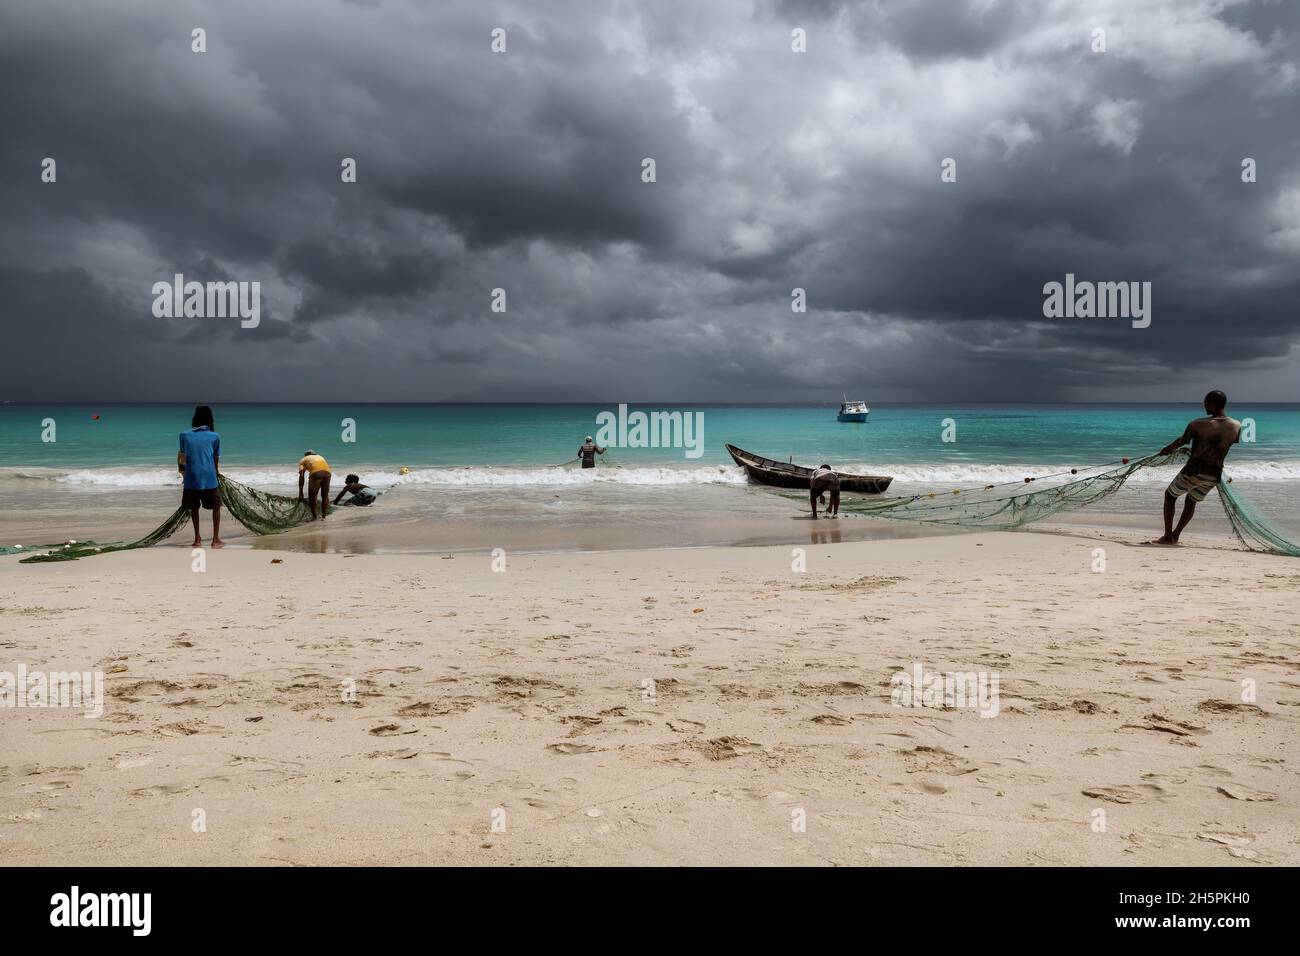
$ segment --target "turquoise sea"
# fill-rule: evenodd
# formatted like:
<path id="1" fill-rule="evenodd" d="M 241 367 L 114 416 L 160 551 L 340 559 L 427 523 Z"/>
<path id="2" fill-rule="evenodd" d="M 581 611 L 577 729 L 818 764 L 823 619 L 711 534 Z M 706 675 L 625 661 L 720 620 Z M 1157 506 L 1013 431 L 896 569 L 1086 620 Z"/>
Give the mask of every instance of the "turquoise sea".
<path id="1" fill-rule="evenodd" d="M 867 424 L 838 424 L 836 406 L 634 406 L 626 413 L 659 411 L 701 416 L 702 438 L 695 447 L 611 447 L 597 469 L 583 471 L 569 464 L 586 434 L 598 434 L 601 413 L 618 415 L 618 405 L 330 405 L 214 404 L 225 474 L 266 490 L 296 493 L 296 461 L 308 447 L 326 456 L 337 476 L 353 470 L 387 495 L 362 518 L 347 514 L 348 527 L 413 545 L 428 538 L 448 547 L 490 525 L 567 547 L 596 525 L 619 528 L 656 545 L 749 539 L 727 530 L 754 521 L 783 520 L 798 513 L 792 502 L 750 486 L 722 447 L 726 441 L 769 457 L 895 477 L 890 493 L 904 494 L 1008 481 L 1149 454 L 1179 435 L 1188 421 L 1203 414 L 1198 405 L 874 405 Z M 180 483 L 174 467 L 178 433 L 189 426 L 192 405 L 9 405 L 0 406 L 0 529 L 16 523 L 24 532 L 101 534 L 92 522 L 114 519 L 116 528 L 146 530 L 173 507 Z M 1230 455 L 1228 470 L 1240 488 L 1284 527 L 1300 530 L 1300 404 L 1230 404 L 1229 414 L 1253 422 L 1254 441 L 1241 444 Z M 1123 492 L 1078 520 L 1115 523 L 1124 514 L 1144 530 L 1159 507 L 1159 484 L 1170 475 L 1141 472 Z M 682 528 L 711 527 L 703 537 Z"/>
<path id="2" fill-rule="evenodd" d="M 866 424 L 836 423 L 836 406 L 632 406 L 631 410 L 697 412 L 703 416 L 703 456 L 689 459 L 682 448 L 611 448 L 610 459 L 628 468 L 657 467 L 687 469 L 731 463 L 722 445 L 727 441 L 769 457 L 894 471 L 900 478 L 981 481 L 1014 468 L 1088 464 L 1146 454 L 1178 435 L 1188 420 L 1203 413 L 1194 405 L 964 406 L 875 406 Z M 595 433 L 600 412 L 617 412 L 618 405 L 273 405 L 233 404 L 214 406 L 225 467 L 235 470 L 291 469 L 308 446 L 326 456 L 337 470 L 472 469 L 530 472 L 570 460 L 585 435 Z M 179 431 L 188 428 L 193 406 L 143 405 L 10 405 L 0 406 L 0 473 L 42 469 L 62 480 L 138 486 L 154 476 L 169 484 Z M 1230 415 L 1254 420 L 1256 441 L 1233 450 L 1232 465 L 1246 477 L 1300 480 L 1300 404 L 1232 405 Z M 56 442 L 42 441 L 45 419 L 54 420 Z M 956 441 L 943 442 L 944 419 L 953 419 Z M 354 442 L 342 440 L 346 419 L 355 421 Z"/>

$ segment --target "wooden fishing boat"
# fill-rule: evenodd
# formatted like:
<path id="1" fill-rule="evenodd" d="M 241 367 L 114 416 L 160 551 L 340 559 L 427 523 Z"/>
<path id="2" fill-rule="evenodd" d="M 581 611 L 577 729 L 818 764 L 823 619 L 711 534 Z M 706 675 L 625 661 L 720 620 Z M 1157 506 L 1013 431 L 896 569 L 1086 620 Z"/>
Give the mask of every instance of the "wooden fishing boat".
<path id="1" fill-rule="evenodd" d="M 724 445 L 735 462 L 744 468 L 751 480 L 763 484 L 786 488 L 809 489 L 813 469 L 788 463 L 781 462 L 750 453 L 730 444 Z M 885 492 L 892 481 L 892 476 L 865 476 L 848 474 L 837 471 L 842 491 L 872 494 L 877 494 Z"/>

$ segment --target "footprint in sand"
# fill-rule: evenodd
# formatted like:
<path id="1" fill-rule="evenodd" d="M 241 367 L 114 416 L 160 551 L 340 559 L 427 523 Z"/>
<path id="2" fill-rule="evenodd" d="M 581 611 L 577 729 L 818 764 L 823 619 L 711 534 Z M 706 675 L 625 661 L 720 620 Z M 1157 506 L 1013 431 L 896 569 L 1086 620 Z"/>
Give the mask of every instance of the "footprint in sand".
<path id="1" fill-rule="evenodd" d="M 139 758 L 125 758 L 118 761 L 115 765 L 116 769 L 121 770 L 128 770 L 133 769 L 147 765 L 153 762 L 153 757 L 141 757 Z"/>
<path id="2" fill-rule="evenodd" d="M 1248 848 L 1249 844 L 1253 843 L 1256 838 L 1254 834 L 1241 834 L 1216 831 L 1206 831 L 1198 834 L 1197 838 L 1204 841 L 1217 843 L 1226 847 L 1230 856 L 1241 859 L 1252 860 L 1260 860 L 1262 856 L 1256 851 Z"/>
<path id="3" fill-rule="evenodd" d="M 699 733 L 703 731 L 706 725 L 696 721 L 681 718 L 667 721 L 667 726 L 676 733 Z"/>
<path id="4" fill-rule="evenodd" d="M 402 749 L 383 751 L 374 751 L 366 754 L 365 756 L 370 759 L 380 759 L 384 758 L 400 760 L 412 759 L 420 753 L 417 749 L 403 748 Z"/>
<path id="5" fill-rule="evenodd" d="M 915 788 L 922 792 L 934 795 L 939 795 L 948 792 L 948 786 L 937 780 L 921 779 L 915 782 Z"/>
<path id="6" fill-rule="evenodd" d="M 580 735 L 586 731 L 603 724 L 603 718 L 581 715 L 567 715 L 560 718 L 561 723 L 571 725 L 572 729 L 568 736 L 572 737 Z"/>
<path id="7" fill-rule="evenodd" d="M 130 795 L 135 796 L 150 797 L 172 795 L 186 792 L 195 788 L 197 784 L 174 783 L 172 784 L 159 784 L 136 789 L 129 791 Z"/>
<path id="8" fill-rule="evenodd" d="M 417 702 L 405 706 L 399 709 L 398 713 L 403 716 L 411 717 L 420 716 L 429 716 L 438 713 L 438 711 L 434 704 L 427 702 Z"/>
<path id="9" fill-rule="evenodd" d="M 1156 714 L 1148 714 L 1145 723 L 1122 724 L 1120 729 L 1136 729 L 1163 733 L 1171 735 L 1179 742 L 1191 746 L 1198 746 L 1191 738 L 1194 735 L 1204 735 L 1211 732 L 1201 726 L 1176 721 L 1164 715 Z"/>
<path id="10" fill-rule="evenodd" d="M 853 696 L 864 695 L 868 693 L 868 689 L 860 683 L 849 681 L 842 681 L 838 682 L 817 685 L 801 684 L 797 685 L 794 692 L 801 696 L 809 695 L 830 696 Z"/>
<path id="11" fill-rule="evenodd" d="M 399 724 L 384 724 L 370 729 L 368 733 L 375 736 L 391 736 L 417 733 L 417 729 L 403 730 Z"/>
<path id="12" fill-rule="evenodd" d="M 143 680 L 118 685 L 109 688 L 107 692 L 109 697 L 129 703 L 137 703 L 142 696 L 173 692 L 184 689 L 180 685 L 170 681 L 162 680 Z"/>
<path id="13" fill-rule="evenodd" d="M 961 758 L 941 748 L 920 745 L 910 750 L 900 751 L 906 764 L 908 773 L 922 772 L 958 776 L 976 772 L 978 768 Z"/>
<path id="14" fill-rule="evenodd" d="M 1232 773 L 1230 770 L 1212 765 L 1199 765 L 1197 769 L 1214 776 L 1221 777 L 1231 777 Z"/>
<path id="15" fill-rule="evenodd" d="M 832 726 L 843 726 L 851 723 L 851 719 L 832 714 L 820 714 L 809 718 L 813 723 Z"/>
<path id="16" fill-rule="evenodd" d="M 710 760 L 715 761 L 730 759 L 762 751 L 762 745 L 750 741 L 744 738 L 733 736 L 724 736 L 702 741 L 691 740 L 683 744 L 701 753 Z"/>
<path id="17" fill-rule="evenodd" d="M 164 725 L 158 728 L 158 733 L 164 736 L 188 736 L 201 733 L 204 729 L 205 721 L 198 719 L 176 722 Z"/>
<path id="18" fill-rule="evenodd" d="M 593 752 L 599 749 L 589 745 L 572 743 L 555 743 L 548 745 L 545 749 L 550 752 L 563 755 L 571 755 Z"/>
<path id="19" fill-rule="evenodd" d="M 1218 793 L 1235 800 L 1254 802 L 1270 802 L 1278 799 L 1276 794 L 1251 788 L 1238 784 L 1225 784 L 1215 787 Z"/>
<path id="20" fill-rule="evenodd" d="M 1253 704 L 1235 703 L 1216 700 L 1206 700 L 1197 705 L 1198 710 L 1209 713 L 1228 714 L 1248 714 L 1262 716 L 1266 716 L 1267 712 Z"/>
<path id="21" fill-rule="evenodd" d="M 1081 791 L 1083 795 L 1095 799 L 1122 804 L 1126 804 L 1143 802 L 1148 799 L 1157 799 L 1162 800 L 1172 796 L 1171 792 L 1156 784 L 1142 784 L 1133 786 L 1125 785 L 1092 788 Z"/>

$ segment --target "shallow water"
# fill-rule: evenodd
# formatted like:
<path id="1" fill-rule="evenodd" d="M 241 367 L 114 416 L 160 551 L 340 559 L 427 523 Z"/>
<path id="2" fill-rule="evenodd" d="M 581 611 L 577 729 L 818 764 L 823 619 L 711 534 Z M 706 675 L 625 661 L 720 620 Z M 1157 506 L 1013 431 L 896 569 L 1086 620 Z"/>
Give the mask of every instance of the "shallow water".
<path id="1" fill-rule="evenodd" d="M 217 407 L 224 473 L 265 490 L 296 494 L 296 459 L 308 444 L 328 458 L 339 476 L 352 469 L 384 494 L 372 508 L 339 508 L 326 523 L 256 540 L 227 518 L 223 538 L 264 548 L 359 551 L 553 550 L 792 543 L 953 532 L 846 514 L 837 522 L 810 522 L 805 502 L 750 484 L 720 446 L 725 440 L 771 456 L 895 476 L 891 496 L 976 487 L 1149 453 L 1178 434 L 1197 410 L 1193 406 L 877 407 L 867 425 L 836 424 L 834 407 L 690 407 L 704 416 L 704 454 L 692 460 L 683 448 L 612 448 L 596 470 L 558 465 L 597 424 L 596 406 L 235 406 Z M 179 502 L 179 477 L 174 473 L 175 438 L 191 409 L 165 406 L 0 406 L 0 544 L 135 538 L 156 526 Z M 1300 405 L 1234 406 L 1233 413 L 1255 419 L 1257 442 L 1235 448 L 1228 464 L 1239 490 L 1295 537 L 1300 535 Z M 1174 470 L 1140 472 L 1117 494 L 1085 511 L 1054 517 L 1054 525 L 1108 527 L 1155 532 L 1160 526 L 1161 489 Z M 1229 529 L 1213 494 L 1191 528 L 1197 534 L 1226 534 Z M 339 422 L 354 419 L 357 441 L 340 442 Z M 57 442 L 41 442 L 42 420 L 56 422 Z M 955 421 L 957 442 L 941 441 L 943 420 Z"/>

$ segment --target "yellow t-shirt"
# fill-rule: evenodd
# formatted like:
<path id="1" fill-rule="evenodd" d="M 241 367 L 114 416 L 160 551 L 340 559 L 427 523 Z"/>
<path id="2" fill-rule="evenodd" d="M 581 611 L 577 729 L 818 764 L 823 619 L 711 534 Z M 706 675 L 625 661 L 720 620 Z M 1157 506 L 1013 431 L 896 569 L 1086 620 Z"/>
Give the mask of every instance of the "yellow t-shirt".
<path id="1" fill-rule="evenodd" d="M 319 471 L 331 472 L 325 459 L 319 455 L 309 455 L 303 457 L 299 463 L 299 467 L 300 473 L 304 471 L 310 474 Z"/>

